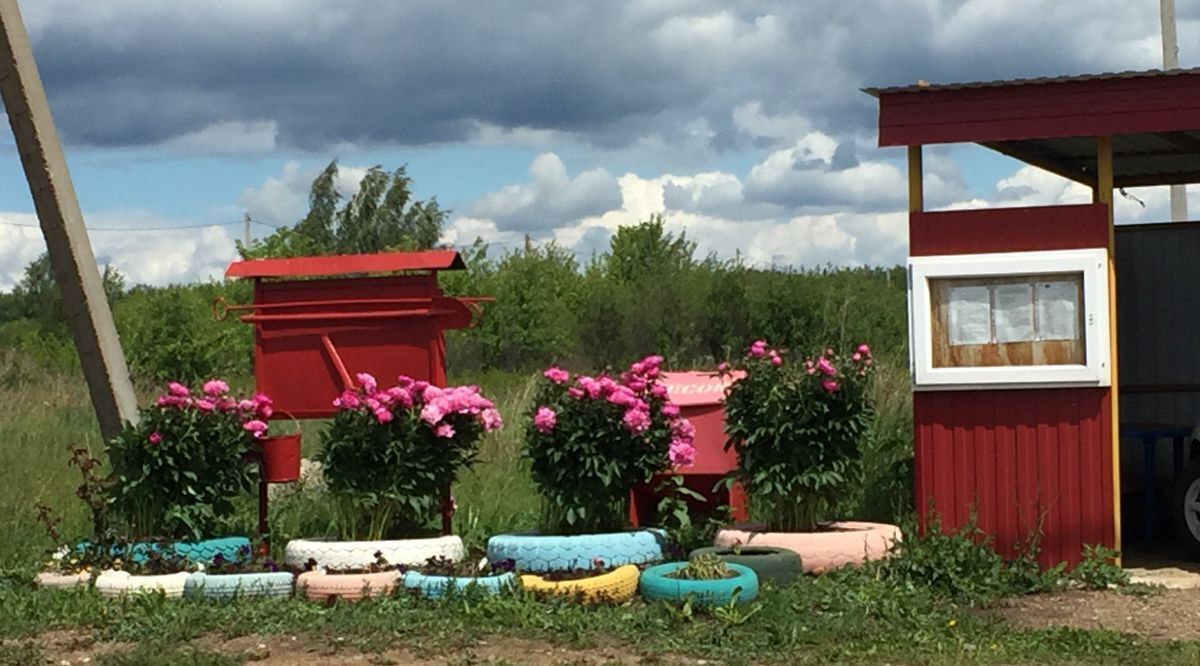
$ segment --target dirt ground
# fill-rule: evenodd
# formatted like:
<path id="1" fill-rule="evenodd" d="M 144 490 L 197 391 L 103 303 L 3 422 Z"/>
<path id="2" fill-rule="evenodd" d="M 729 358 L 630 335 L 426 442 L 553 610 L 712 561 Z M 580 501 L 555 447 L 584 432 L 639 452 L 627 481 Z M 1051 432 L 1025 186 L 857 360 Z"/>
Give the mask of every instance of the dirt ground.
<path id="1" fill-rule="evenodd" d="M 670 657 L 642 657 L 620 648 L 577 650 L 554 647 L 541 642 L 499 637 L 479 641 L 468 647 L 435 655 L 400 649 L 377 653 L 363 653 L 349 647 L 340 650 L 336 642 L 317 641 L 295 636 L 245 636 L 229 640 L 205 639 L 193 643 L 196 648 L 221 653 L 241 659 L 250 664 L 269 666 L 301 664 L 320 666 L 381 666 L 385 665 L 424 666 L 472 666 L 490 664 L 545 666 L 552 664 L 568 664 L 582 666 L 620 665 L 624 666 L 648 665 L 677 666 L 710 664 L 711 661 Z M 102 656 L 132 649 L 133 645 L 97 642 L 85 631 L 54 631 L 45 633 L 35 639 L 48 665 L 70 666 L 94 663 Z"/>
<path id="2" fill-rule="evenodd" d="M 995 612 L 1015 626 L 1026 628 L 1063 627 L 1086 629 L 1103 629 L 1136 634 L 1149 639 L 1172 640 L 1200 640 L 1200 590 L 1165 590 L 1149 596 L 1135 596 L 1114 592 L 1087 592 L 1077 591 L 1013 598 Z"/>

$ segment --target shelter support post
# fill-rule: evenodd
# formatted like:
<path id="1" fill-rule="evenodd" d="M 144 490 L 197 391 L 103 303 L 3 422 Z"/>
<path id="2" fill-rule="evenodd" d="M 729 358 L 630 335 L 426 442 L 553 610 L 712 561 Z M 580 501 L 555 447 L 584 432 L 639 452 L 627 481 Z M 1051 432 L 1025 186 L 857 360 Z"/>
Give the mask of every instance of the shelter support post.
<path id="1" fill-rule="evenodd" d="M 924 210 L 923 184 L 923 163 L 922 146 L 917 145 L 907 147 L 908 182 L 909 188 L 909 212 L 920 212 Z"/>
<path id="2" fill-rule="evenodd" d="M 117 436 L 126 421 L 137 421 L 137 404 L 118 336 L 47 100 L 16 0 L 0 0 L 0 90 L 46 243 L 53 272 L 62 294 L 65 314 L 75 342 L 101 432 L 106 439 Z"/>
<path id="3" fill-rule="evenodd" d="M 1115 261 L 1115 233 L 1113 213 L 1113 157 L 1111 136 L 1101 136 L 1096 138 L 1097 152 L 1097 182 L 1093 192 L 1094 202 L 1105 204 L 1107 209 L 1108 235 L 1108 254 L 1110 350 L 1110 358 L 1112 417 L 1112 463 L 1114 547 L 1117 552 L 1121 552 L 1121 504 L 1119 435 L 1120 431 L 1118 341 L 1117 295 Z M 1121 563 L 1119 555 L 1117 565 Z"/>

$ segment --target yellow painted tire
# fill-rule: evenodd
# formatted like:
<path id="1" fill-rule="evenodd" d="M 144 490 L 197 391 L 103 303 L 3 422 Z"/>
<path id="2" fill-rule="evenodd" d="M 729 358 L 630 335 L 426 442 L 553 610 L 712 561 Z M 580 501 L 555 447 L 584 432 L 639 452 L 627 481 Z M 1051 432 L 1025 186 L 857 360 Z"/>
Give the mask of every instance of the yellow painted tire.
<path id="1" fill-rule="evenodd" d="M 537 575 L 522 575 L 520 579 L 524 589 L 539 594 L 547 594 L 577 598 L 584 603 L 623 603 L 632 599 L 637 590 L 640 572 L 635 565 L 624 565 L 610 572 L 593 577 L 575 580 L 559 581 L 548 581 Z"/>

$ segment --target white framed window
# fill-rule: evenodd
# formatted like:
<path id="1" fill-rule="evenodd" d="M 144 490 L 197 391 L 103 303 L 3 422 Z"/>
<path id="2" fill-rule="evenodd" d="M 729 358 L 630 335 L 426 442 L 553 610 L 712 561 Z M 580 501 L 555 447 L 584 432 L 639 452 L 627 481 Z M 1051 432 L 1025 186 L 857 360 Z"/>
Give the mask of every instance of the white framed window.
<path id="1" fill-rule="evenodd" d="M 1068 250 L 923 257 L 909 258 L 909 312 L 910 350 L 915 390 L 940 390 L 954 389 L 1107 386 L 1111 384 L 1108 265 L 1107 251 L 1103 249 Z"/>

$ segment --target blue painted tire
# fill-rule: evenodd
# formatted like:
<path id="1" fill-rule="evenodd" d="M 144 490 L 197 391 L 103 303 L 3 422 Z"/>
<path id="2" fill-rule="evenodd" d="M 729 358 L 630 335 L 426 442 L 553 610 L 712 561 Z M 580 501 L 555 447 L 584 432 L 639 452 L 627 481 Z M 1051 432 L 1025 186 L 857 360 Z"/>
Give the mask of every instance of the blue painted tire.
<path id="1" fill-rule="evenodd" d="M 564 536 L 547 536 L 527 534 L 504 534 L 491 537 L 487 544 L 487 558 L 493 565 L 511 559 L 518 571 L 538 573 L 578 569 L 591 569 L 595 560 L 602 560 L 605 568 L 619 567 L 628 564 L 644 564 L 658 562 L 664 558 L 665 534 L 662 530 L 653 529 L 611 533 Z"/>
<path id="2" fill-rule="evenodd" d="M 737 596 L 738 603 L 746 603 L 756 598 L 759 591 L 759 584 L 757 576 L 753 570 L 743 565 L 728 562 L 729 567 L 739 574 L 734 578 L 715 580 L 691 580 L 671 578 L 666 575 L 686 566 L 687 562 L 674 562 L 651 567 L 642 572 L 640 583 L 640 592 L 646 600 L 681 601 L 689 597 L 704 605 L 728 605 L 734 597 L 735 591 L 740 590 Z"/>
<path id="3" fill-rule="evenodd" d="M 294 576 L 289 572 L 272 572 L 237 574 L 207 574 L 202 572 L 191 574 L 185 583 L 184 596 L 191 597 L 222 598 L 267 597 L 287 597 L 292 595 Z"/>
<path id="4" fill-rule="evenodd" d="M 410 571 L 403 574 L 402 583 L 405 588 L 419 590 L 423 596 L 431 598 L 439 598 L 445 595 L 449 588 L 453 587 L 457 593 L 477 588 L 489 594 L 497 594 L 504 590 L 512 588 L 515 583 L 516 579 L 512 572 L 506 572 L 498 575 L 478 577 L 469 577 L 430 575 Z"/>
<path id="5" fill-rule="evenodd" d="M 208 564 L 219 553 L 228 561 L 235 561 L 248 555 L 251 551 L 250 539 L 243 537 L 225 537 L 192 542 L 181 541 L 171 542 L 139 542 L 131 545 L 125 557 L 139 563 L 145 561 L 149 553 L 168 548 L 176 555 L 194 563 Z M 81 550 L 88 547 L 88 542 L 82 542 L 75 547 Z"/>

